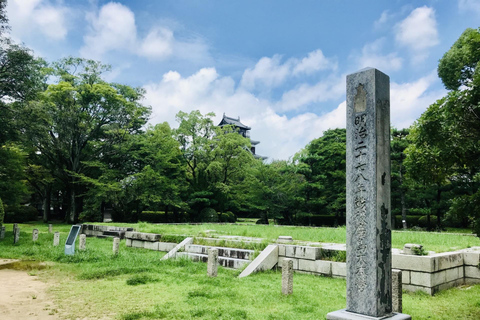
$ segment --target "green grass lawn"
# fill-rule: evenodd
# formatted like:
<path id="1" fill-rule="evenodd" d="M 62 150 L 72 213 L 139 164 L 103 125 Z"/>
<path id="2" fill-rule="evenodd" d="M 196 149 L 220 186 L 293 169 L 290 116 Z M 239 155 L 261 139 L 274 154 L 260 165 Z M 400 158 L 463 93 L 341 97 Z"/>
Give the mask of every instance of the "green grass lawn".
<path id="1" fill-rule="evenodd" d="M 61 231 L 61 246 L 53 247 L 53 234 L 48 234 L 47 225 L 21 224 L 21 239 L 17 245 L 13 245 L 11 225 L 7 225 L 6 239 L 0 241 L 0 257 L 35 261 L 20 263 L 17 268 L 26 269 L 51 285 L 51 292 L 61 319 L 84 319 L 107 318 L 124 320 L 141 319 L 324 319 L 326 313 L 346 307 L 346 283 L 344 279 L 298 274 L 294 275 L 294 295 L 285 297 L 281 293 L 281 273 L 274 271 L 260 273 L 241 279 L 237 278 L 239 271 L 220 268 L 218 278 L 209 278 L 206 274 L 207 265 L 186 260 L 172 261 L 159 261 L 163 253 L 141 249 L 127 248 L 122 240 L 119 256 L 112 256 L 112 239 L 87 238 L 87 250 L 68 257 L 63 254 L 65 240 L 70 229 L 69 225 L 54 225 L 54 231 Z M 433 297 L 420 293 L 405 293 L 403 299 L 404 312 L 416 319 L 480 319 L 480 285 L 455 288 L 441 292 Z M 235 226 L 222 225 L 188 226 L 149 226 L 141 223 L 141 231 L 170 230 L 172 234 L 188 231 L 197 232 L 214 229 L 223 234 L 235 234 L 239 229 Z M 298 238 L 306 231 L 305 240 L 314 235 L 320 236 L 322 230 L 334 232 L 339 229 L 301 228 L 282 228 L 263 226 L 243 235 L 256 236 L 261 235 L 262 230 L 275 239 L 275 230 L 292 230 Z M 40 230 L 39 241 L 34 245 L 31 240 L 31 231 L 35 227 Z M 41 267 L 36 261 L 47 261 L 47 267 Z"/>

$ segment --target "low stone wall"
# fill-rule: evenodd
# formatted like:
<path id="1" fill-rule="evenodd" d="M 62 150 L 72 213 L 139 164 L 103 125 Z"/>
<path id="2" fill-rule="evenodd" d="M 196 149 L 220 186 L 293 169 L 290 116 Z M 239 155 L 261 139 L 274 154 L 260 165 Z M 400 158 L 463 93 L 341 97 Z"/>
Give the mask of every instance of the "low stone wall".
<path id="1" fill-rule="evenodd" d="M 82 224 L 82 228 L 80 233 L 90 237 L 118 237 L 122 239 L 125 238 L 125 233 L 129 231 L 134 231 L 134 229 L 129 227 L 122 227 L 110 226 L 100 225 Z"/>
<path id="2" fill-rule="evenodd" d="M 126 242 L 126 246 L 129 247 L 141 248 L 158 251 L 165 251 L 167 252 L 174 248 L 177 244 L 176 243 L 160 242 L 161 236 L 160 234 L 143 233 L 137 232 L 126 232 L 125 235 Z"/>
<path id="3" fill-rule="evenodd" d="M 410 291 L 416 291 L 420 290 L 432 295 L 441 290 L 465 284 L 473 284 L 480 283 L 480 247 L 476 247 L 459 251 L 435 254 L 426 256 L 408 255 L 397 253 L 392 253 L 392 268 L 402 270 L 402 277 L 403 289 Z M 305 246 L 287 245 L 279 244 L 279 253 L 278 266 L 281 266 L 284 259 L 288 258 L 293 260 L 293 269 L 298 272 L 323 275 L 335 277 L 346 277 L 346 263 L 323 260 L 320 259 L 322 255 L 322 248 Z"/>
<path id="4" fill-rule="evenodd" d="M 285 258 L 290 258 L 293 262 L 293 269 L 298 272 L 324 275 L 328 276 L 346 278 L 346 263 L 325 260 L 321 260 L 322 252 L 323 249 L 319 247 L 315 247 L 291 245 L 285 245 L 279 244 L 279 253 L 278 266 L 281 266 Z"/>

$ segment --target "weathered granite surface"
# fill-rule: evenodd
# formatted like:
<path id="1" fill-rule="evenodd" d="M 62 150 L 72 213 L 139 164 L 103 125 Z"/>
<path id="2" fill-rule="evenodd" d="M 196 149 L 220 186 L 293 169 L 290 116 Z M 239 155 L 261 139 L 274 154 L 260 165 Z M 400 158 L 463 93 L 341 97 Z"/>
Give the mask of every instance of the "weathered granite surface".
<path id="1" fill-rule="evenodd" d="M 393 269 L 392 272 L 392 308 L 394 312 L 401 313 L 402 311 L 402 271 L 397 269 Z"/>
<path id="2" fill-rule="evenodd" d="M 79 239 L 79 251 L 83 251 L 86 250 L 86 235 L 84 234 L 80 234 Z"/>
<path id="3" fill-rule="evenodd" d="M 390 197 L 390 108 L 389 77 L 378 70 L 371 68 L 367 68 L 347 76 L 347 200 L 347 311 L 375 317 L 390 314 L 392 310 L 391 293 L 391 230 Z"/>
<path id="4" fill-rule="evenodd" d="M 39 230 L 37 229 L 33 229 L 32 234 L 32 241 L 34 242 L 38 241 Z"/>
<path id="5" fill-rule="evenodd" d="M 207 275 L 211 277 L 216 277 L 218 272 L 218 253 L 219 255 L 218 249 L 214 248 L 210 248 L 208 251 L 207 271 Z"/>
<path id="6" fill-rule="evenodd" d="M 289 259 L 290 258 L 285 258 L 282 263 L 282 294 L 287 295 L 289 295 L 293 293 L 293 260 Z"/>
<path id="7" fill-rule="evenodd" d="M 54 239 L 53 244 L 54 246 L 58 246 L 60 242 L 60 234 L 59 232 L 55 232 L 54 235 Z"/>
<path id="8" fill-rule="evenodd" d="M 119 237 L 115 237 L 113 240 L 113 248 L 112 246 L 113 253 L 114 255 L 118 255 L 119 251 L 120 242 L 120 238 Z"/>

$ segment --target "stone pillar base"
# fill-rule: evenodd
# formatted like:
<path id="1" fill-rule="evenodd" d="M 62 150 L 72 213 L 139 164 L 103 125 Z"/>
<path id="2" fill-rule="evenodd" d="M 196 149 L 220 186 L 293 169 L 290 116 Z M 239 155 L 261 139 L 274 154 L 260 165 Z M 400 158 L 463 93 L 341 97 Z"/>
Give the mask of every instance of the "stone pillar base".
<path id="1" fill-rule="evenodd" d="M 338 310 L 327 314 L 326 317 L 327 320 L 412 320 L 411 316 L 406 314 L 400 313 L 393 313 L 389 316 L 377 317 L 373 317 L 356 313 L 349 312 L 344 309 Z"/>

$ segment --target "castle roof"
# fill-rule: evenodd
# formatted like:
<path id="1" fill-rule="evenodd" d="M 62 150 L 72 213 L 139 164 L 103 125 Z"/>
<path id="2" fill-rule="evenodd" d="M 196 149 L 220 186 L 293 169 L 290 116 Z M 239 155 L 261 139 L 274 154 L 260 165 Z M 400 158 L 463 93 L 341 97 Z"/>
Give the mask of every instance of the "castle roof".
<path id="1" fill-rule="evenodd" d="M 247 126 L 240 122 L 240 117 L 236 118 L 229 117 L 224 114 L 223 113 L 223 117 L 221 121 L 218 126 L 222 127 L 223 126 L 228 125 L 232 125 L 236 127 L 242 128 L 248 130 L 252 129 L 250 128 L 252 127 Z"/>

